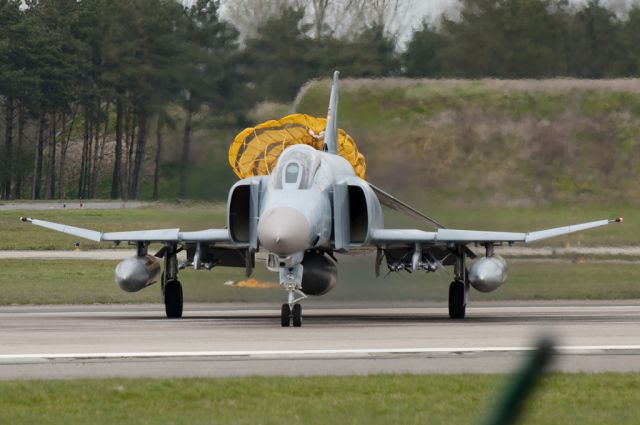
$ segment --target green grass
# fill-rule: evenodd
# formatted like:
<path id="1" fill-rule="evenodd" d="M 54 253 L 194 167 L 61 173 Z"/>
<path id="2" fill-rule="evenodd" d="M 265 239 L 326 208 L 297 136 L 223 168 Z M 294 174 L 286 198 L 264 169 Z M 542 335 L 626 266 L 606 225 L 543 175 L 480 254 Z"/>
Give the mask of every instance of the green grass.
<path id="1" fill-rule="evenodd" d="M 113 231 L 178 227 L 184 230 L 194 230 L 226 226 L 225 205 L 209 203 L 190 204 L 160 204 L 148 207 L 131 209 L 79 210 L 40 210 L 0 211 L 0 250 L 17 249 L 72 249 L 75 242 L 80 241 L 83 249 L 110 248 L 113 244 L 99 244 L 21 222 L 17 219 L 22 215 L 102 231 Z M 638 245 L 640 232 L 640 209 L 622 205 L 557 206 L 508 208 L 477 206 L 461 208 L 442 199 L 430 199 L 421 194 L 415 193 L 401 198 L 450 227 L 489 230 L 526 231 L 554 227 L 606 218 L 614 218 L 621 215 L 625 217 L 625 223 L 544 241 L 538 245 Z M 386 227 L 415 228 L 426 228 L 421 224 L 391 211 L 386 211 Z"/>
<path id="2" fill-rule="evenodd" d="M 35 262 L 26 260 L 0 260 L 2 271 L 0 278 L 0 287 L 2 291 L 0 298 L 0 305 L 15 304 L 80 304 L 103 303 L 161 303 L 160 287 L 156 284 L 139 292 L 129 293 L 120 290 L 114 282 L 114 271 L 117 261 L 49 260 Z M 180 273 L 180 278 L 184 285 L 185 297 L 186 302 L 265 301 L 279 299 L 278 295 L 283 296 L 278 290 L 262 290 L 230 287 L 223 284 L 229 280 L 240 280 L 244 278 L 244 268 L 219 268 L 214 272 L 186 270 Z"/>
<path id="3" fill-rule="evenodd" d="M 631 206 L 617 205 L 565 205 L 530 207 L 493 207 L 481 206 L 457 207 L 442 199 L 430 200 L 417 196 L 403 199 L 411 204 L 418 205 L 421 210 L 450 228 L 507 231 L 526 232 L 603 219 L 611 219 L 621 216 L 625 218 L 624 224 L 616 224 L 542 241 L 530 246 L 559 246 L 572 245 L 595 246 L 638 245 L 640 238 L 640 209 Z M 416 227 L 421 228 L 421 224 L 393 212 L 386 212 L 385 227 Z"/>
<path id="4" fill-rule="evenodd" d="M 474 424 L 479 422 L 503 386 L 505 378 L 499 375 L 379 375 L 375 376 L 319 377 L 268 377 L 209 379 L 121 379 L 53 381 L 14 381 L 0 382 L 0 423 L 23 424 L 186 424 L 272 424 L 293 423 L 316 424 Z M 529 401 L 522 424 L 637 424 L 640 416 L 640 374 L 552 374 L 545 377 L 541 386 Z"/>
<path id="5" fill-rule="evenodd" d="M 114 231 L 167 228 L 180 228 L 184 230 L 196 230 L 224 226 L 226 222 L 226 208 L 223 204 L 205 203 L 152 204 L 148 207 L 129 209 L 95 209 L 77 210 L 68 209 L 0 211 L 0 250 L 23 249 L 47 250 L 52 249 L 72 249 L 75 242 L 80 241 L 84 249 L 105 248 L 113 247 L 113 244 L 100 244 L 45 229 L 19 221 L 20 216 L 35 218 L 103 231 Z"/>
<path id="6" fill-rule="evenodd" d="M 160 290 L 157 284 L 136 293 L 125 293 L 116 286 L 113 279 L 113 271 L 117 262 L 73 260 L 55 261 L 0 260 L 0 305 L 19 304 L 80 304 L 103 303 L 161 303 Z M 503 287 L 490 294 L 472 293 L 472 300 L 537 300 L 568 299 L 572 300 L 611 299 L 640 299 L 640 266 L 634 264 L 560 263 L 527 263 L 511 261 L 508 280 Z M 338 287 L 317 301 L 329 304 L 333 301 L 348 301 L 356 303 L 362 301 L 386 302 L 401 301 L 446 301 L 451 278 L 445 271 L 434 274 L 393 274 L 386 278 L 374 278 L 372 258 L 364 257 L 340 262 Z M 244 279 L 244 270 L 237 268 L 220 268 L 209 272 L 185 270 L 179 275 L 184 287 L 185 300 L 189 302 L 268 302 L 277 305 L 284 299 L 284 292 L 278 288 L 262 289 L 231 287 L 224 285 L 224 281 Z M 261 280 L 276 281 L 277 275 L 267 272 L 260 263 L 255 276 Z"/>

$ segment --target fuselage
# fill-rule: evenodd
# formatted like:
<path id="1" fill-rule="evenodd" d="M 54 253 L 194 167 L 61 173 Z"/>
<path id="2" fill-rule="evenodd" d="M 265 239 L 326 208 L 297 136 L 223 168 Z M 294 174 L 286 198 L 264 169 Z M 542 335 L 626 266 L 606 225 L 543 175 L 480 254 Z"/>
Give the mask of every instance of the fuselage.
<path id="1" fill-rule="evenodd" d="M 277 255 L 286 256 L 318 247 L 329 248 L 332 234 L 332 199 L 333 187 L 339 179 L 346 177 L 356 177 L 352 167 L 343 157 L 319 151 L 305 145 L 297 145 L 284 150 L 274 171 L 268 177 L 260 204 L 260 217 L 258 227 L 258 236 L 261 246 Z"/>
<path id="2" fill-rule="evenodd" d="M 341 156 L 320 151 L 305 145 L 296 145 L 288 148 L 282 153 L 274 170 L 270 175 L 262 177 L 258 213 L 257 237 L 261 247 L 279 256 L 288 256 L 316 248 L 326 250 L 334 250 L 334 190 L 340 182 L 356 183 L 366 190 L 368 186 L 364 181 L 356 176 L 350 163 Z M 379 202 L 372 192 L 366 191 L 366 203 L 375 213 L 366 215 L 371 225 L 366 227 L 382 227 L 382 216 Z"/>

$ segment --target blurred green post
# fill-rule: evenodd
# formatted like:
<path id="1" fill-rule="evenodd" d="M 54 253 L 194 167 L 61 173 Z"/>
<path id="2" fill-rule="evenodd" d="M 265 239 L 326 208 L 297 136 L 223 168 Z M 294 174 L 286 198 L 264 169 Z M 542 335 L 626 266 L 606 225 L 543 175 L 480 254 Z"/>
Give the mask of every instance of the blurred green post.
<path id="1" fill-rule="evenodd" d="M 537 345 L 536 349 L 530 354 L 521 368 L 510 381 L 499 399 L 484 421 L 483 425 L 501 425 L 514 424 L 522 413 L 525 401 L 531 393 L 535 386 L 541 380 L 545 368 L 549 364 L 553 354 L 553 345 L 550 339 L 544 338 Z"/>

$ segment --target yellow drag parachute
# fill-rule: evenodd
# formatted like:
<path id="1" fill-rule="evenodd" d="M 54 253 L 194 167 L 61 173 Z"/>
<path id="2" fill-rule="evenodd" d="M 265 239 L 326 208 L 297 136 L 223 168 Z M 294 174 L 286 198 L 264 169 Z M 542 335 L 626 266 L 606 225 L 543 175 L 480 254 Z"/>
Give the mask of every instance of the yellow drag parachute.
<path id="1" fill-rule="evenodd" d="M 305 144 L 319 150 L 323 149 L 324 139 L 324 131 L 326 127 L 326 119 L 313 117 L 303 114 L 293 114 L 277 120 L 270 120 L 252 128 L 247 128 L 236 136 L 229 149 L 229 161 L 235 173 L 241 178 L 270 174 L 275 167 L 280 154 L 288 147 L 297 144 Z M 366 175 L 366 164 L 364 156 L 359 152 L 353 139 L 344 130 L 338 129 L 338 154 L 351 163 L 357 176 L 364 179 Z"/>

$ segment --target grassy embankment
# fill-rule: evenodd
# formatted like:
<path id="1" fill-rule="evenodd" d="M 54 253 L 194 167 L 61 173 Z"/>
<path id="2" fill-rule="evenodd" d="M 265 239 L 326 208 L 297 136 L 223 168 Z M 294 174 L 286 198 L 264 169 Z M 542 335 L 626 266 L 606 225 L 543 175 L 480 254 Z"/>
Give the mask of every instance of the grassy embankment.
<path id="1" fill-rule="evenodd" d="M 473 424 L 479 422 L 501 388 L 505 378 L 498 375 L 383 375 L 366 377 L 281 377 L 222 379 L 137 379 L 80 380 L 58 381 L 16 381 L 0 382 L 0 422 L 15 424 L 146 424 L 161 423 L 184 424 L 278 424 L 290 422 L 310 424 L 344 423 L 355 424 L 427 423 L 432 424 Z M 639 416 L 640 374 L 551 374 L 544 378 L 542 385 L 529 401 L 522 424 L 636 424 Z"/>
<path id="2" fill-rule="evenodd" d="M 367 159 L 369 180 L 386 188 L 412 195 L 424 208 L 447 201 L 461 206 L 575 204 L 593 203 L 637 205 L 640 200 L 640 111 L 640 80 L 593 81 L 575 80 L 505 81 L 490 80 L 472 81 L 384 79 L 380 80 L 345 80 L 341 82 L 340 126 L 353 136 Z M 297 97 L 296 111 L 324 117 L 326 112 L 328 85 L 327 80 L 308 84 Z"/>

